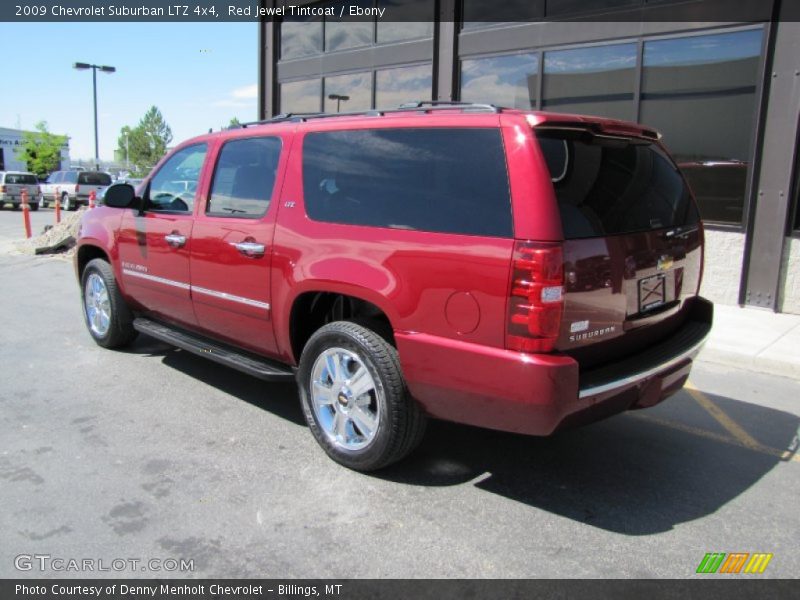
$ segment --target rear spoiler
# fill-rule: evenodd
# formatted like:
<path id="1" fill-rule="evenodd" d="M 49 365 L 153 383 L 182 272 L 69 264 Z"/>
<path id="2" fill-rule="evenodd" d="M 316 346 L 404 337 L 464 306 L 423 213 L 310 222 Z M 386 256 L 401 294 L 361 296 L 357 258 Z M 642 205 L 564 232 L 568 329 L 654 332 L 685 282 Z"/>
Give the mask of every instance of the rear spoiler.
<path id="1" fill-rule="evenodd" d="M 551 129 L 579 131 L 594 135 L 613 137 L 617 136 L 622 137 L 636 137 L 648 139 L 656 141 L 660 140 L 662 136 L 659 132 L 653 129 L 633 124 L 629 124 L 621 121 L 607 122 L 573 121 L 555 121 L 547 120 L 537 124 L 533 124 L 537 130 L 547 130 Z"/>

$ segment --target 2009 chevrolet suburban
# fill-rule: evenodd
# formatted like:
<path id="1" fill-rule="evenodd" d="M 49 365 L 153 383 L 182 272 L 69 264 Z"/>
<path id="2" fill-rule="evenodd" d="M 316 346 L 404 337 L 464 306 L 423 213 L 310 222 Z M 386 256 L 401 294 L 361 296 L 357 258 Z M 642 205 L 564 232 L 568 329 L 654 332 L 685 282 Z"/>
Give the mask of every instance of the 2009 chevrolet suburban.
<path id="1" fill-rule="evenodd" d="M 103 347 L 125 346 L 140 332 L 267 380 L 297 379 L 304 414 L 315 438 L 333 459 L 355 470 L 377 469 L 402 458 L 420 442 L 427 416 L 537 436 L 626 410 L 652 406 L 681 388 L 712 323 L 712 305 L 698 295 L 703 266 L 703 232 L 695 203 L 682 175 L 652 130 L 628 122 L 454 103 L 415 103 L 392 110 L 346 115 L 280 116 L 271 120 L 186 141 L 164 158 L 136 193 L 130 185 L 111 186 L 102 205 L 84 217 L 75 261 L 89 334 Z"/>

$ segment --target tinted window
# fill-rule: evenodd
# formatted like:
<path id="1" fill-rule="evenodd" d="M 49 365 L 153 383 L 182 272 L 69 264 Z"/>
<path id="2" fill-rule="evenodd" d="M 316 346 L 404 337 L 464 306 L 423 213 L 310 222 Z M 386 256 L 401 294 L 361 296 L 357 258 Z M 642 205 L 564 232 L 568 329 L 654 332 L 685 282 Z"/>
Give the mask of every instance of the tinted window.
<path id="1" fill-rule="evenodd" d="M 148 186 L 147 201 L 147 210 L 156 210 L 175 212 L 191 212 L 193 205 L 199 177 L 206 151 L 206 144 L 201 144 L 183 148 L 170 157 L 155 175 Z"/>
<path id="2" fill-rule="evenodd" d="M 545 0 L 506 0 L 502 2 L 495 0 L 463 0 L 463 27 L 467 29 L 479 27 L 500 22 L 522 22 L 528 20 L 535 20 L 544 16 Z"/>
<path id="3" fill-rule="evenodd" d="M 63 173 L 63 177 L 61 181 L 67 183 L 77 183 L 78 172 L 74 171 L 68 171 Z"/>
<path id="4" fill-rule="evenodd" d="M 275 182 L 282 141 L 278 138 L 252 138 L 227 142 L 222 148 L 215 170 L 211 193 L 206 211 L 208 215 L 248 218 L 260 217 L 264 214 L 269 206 Z"/>
<path id="5" fill-rule="evenodd" d="M 323 39 L 322 35 L 323 27 L 321 17 L 304 18 L 300 17 L 287 17 L 282 23 L 280 29 L 281 59 L 289 59 L 322 53 Z"/>
<path id="6" fill-rule="evenodd" d="M 324 111 L 328 113 L 344 112 L 369 109 L 371 105 L 372 73 L 367 72 L 348 75 L 326 77 L 324 81 L 325 90 Z"/>
<path id="7" fill-rule="evenodd" d="M 377 20 L 377 40 L 379 44 L 391 42 L 429 37 L 433 36 L 433 25 L 435 3 L 425 0 L 378 0 L 378 8 L 387 8 L 387 15 L 390 11 L 394 21 Z M 405 20 L 412 18 L 416 21 Z"/>
<path id="8" fill-rule="evenodd" d="M 375 104 L 376 108 L 385 108 L 396 107 L 403 103 L 416 100 L 431 100 L 432 78 L 432 64 L 425 65 L 390 69 L 376 71 L 376 83 Z"/>
<path id="9" fill-rule="evenodd" d="M 108 186 L 112 183 L 111 177 L 107 173 L 93 172 L 83 172 L 79 174 L 78 181 L 79 184 Z"/>
<path id="10" fill-rule="evenodd" d="M 491 103 L 501 106 L 527 109 L 535 108 L 538 83 L 538 55 L 533 53 L 465 60 L 461 63 L 461 99 L 465 101 Z"/>
<path id="11" fill-rule="evenodd" d="M 322 5 L 333 7 L 336 17 L 326 19 L 324 30 L 325 34 L 325 48 L 326 52 L 358 47 L 373 44 L 374 21 L 368 20 L 339 20 L 339 14 L 347 15 L 351 5 L 363 9 L 371 9 L 374 5 L 373 0 L 336 0 Z M 341 12 L 344 6 L 344 13 Z"/>
<path id="12" fill-rule="evenodd" d="M 635 118 L 634 103 L 634 90 L 637 44 L 625 44 L 574 49 L 570 50 L 546 52 L 544 56 L 544 72 L 542 105 L 544 109 L 560 112 L 595 115 L 628 120 Z"/>
<path id="13" fill-rule="evenodd" d="M 757 112 L 757 91 L 762 43 L 762 30 L 754 30 L 645 42 L 644 47 L 642 82 L 641 121 L 663 132 L 665 143 L 685 174 L 694 193 L 704 219 L 729 223 L 741 223 Z"/>
<path id="14" fill-rule="evenodd" d="M 283 113 L 312 113 L 320 112 L 321 84 L 321 79 L 311 79 L 285 83 L 280 84 L 280 111 Z"/>
<path id="15" fill-rule="evenodd" d="M 578 133 L 540 131 L 537 136 L 551 174 L 560 210 L 564 234 L 567 239 L 596 237 L 696 224 L 698 216 L 688 190 L 677 168 L 658 146 L 638 140 L 625 140 L 617 138 L 583 137 Z"/>
<path id="16" fill-rule="evenodd" d="M 38 183 L 34 175 L 30 174 L 7 174 L 5 182 L 8 184 L 36 184 Z"/>
<path id="17" fill-rule="evenodd" d="M 499 129 L 376 129 L 372 130 L 308 133 L 303 144 L 303 180 L 306 209 L 311 219 L 340 223 L 488 236 L 511 237 L 512 231 L 509 192 L 504 153 Z"/>

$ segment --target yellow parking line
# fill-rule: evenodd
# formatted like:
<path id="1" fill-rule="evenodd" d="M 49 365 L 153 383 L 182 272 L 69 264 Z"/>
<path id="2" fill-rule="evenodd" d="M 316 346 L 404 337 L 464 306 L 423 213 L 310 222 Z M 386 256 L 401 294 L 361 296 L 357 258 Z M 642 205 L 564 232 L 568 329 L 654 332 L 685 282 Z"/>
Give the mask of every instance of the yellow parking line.
<path id="1" fill-rule="evenodd" d="M 714 432 L 677 422 L 659 418 L 641 411 L 633 411 L 625 414 L 633 417 L 655 424 L 719 442 L 750 450 L 778 458 L 783 461 L 789 461 L 800 462 L 800 455 L 794 453 L 787 450 L 780 450 L 761 445 L 756 448 L 743 444 L 738 440 L 734 438 Z"/>
<path id="2" fill-rule="evenodd" d="M 741 445 L 758 451 L 762 445 L 752 437 L 734 421 L 721 409 L 690 382 L 687 381 L 684 387 L 691 397 L 728 431 Z"/>

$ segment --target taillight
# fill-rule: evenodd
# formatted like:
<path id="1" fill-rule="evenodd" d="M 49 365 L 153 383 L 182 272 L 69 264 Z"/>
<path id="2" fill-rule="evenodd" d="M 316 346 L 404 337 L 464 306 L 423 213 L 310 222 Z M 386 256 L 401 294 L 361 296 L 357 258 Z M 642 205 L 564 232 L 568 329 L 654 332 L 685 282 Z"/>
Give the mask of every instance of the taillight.
<path id="1" fill-rule="evenodd" d="M 37 195 L 41 194 L 41 186 L 37 185 L 36 188 L 36 193 Z"/>
<path id="2" fill-rule="evenodd" d="M 0 185 L 0 193 L 6 193 L 7 190 L 5 185 Z"/>
<path id="3" fill-rule="evenodd" d="M 522 241 L 516 241 L 512 259 L 512 272 L 508 310 L 506 341 L 506 348 L 524 352 L 548 352 L 553 350 L 559 334 L 563 310 L 563 256 L 561 243 Z"/>

